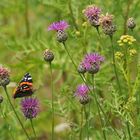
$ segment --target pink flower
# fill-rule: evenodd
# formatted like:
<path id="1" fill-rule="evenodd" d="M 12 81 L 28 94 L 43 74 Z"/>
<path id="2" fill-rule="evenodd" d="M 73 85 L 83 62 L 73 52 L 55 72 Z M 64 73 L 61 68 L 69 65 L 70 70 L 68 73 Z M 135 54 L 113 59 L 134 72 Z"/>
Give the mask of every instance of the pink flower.
<path id="1" fill-rule="evenodd" d="M 88 20 L 91 25 L 97 27 L 99 26 L 99 18 L 101 11 L 101 9 L 95 6 L 91 5 L 89 6 L 84 10 L 83 11 L 83 12 L 85 16 Z"/>
<path id="2" fill-rule="evenodd" d="M 84 84 L 79 84 L 81 85 L 78 85 L 76 90 L 75 95 L 81 104 L 85 105 L 86 104 L 90 101 L 89 94 L 88 96 L 89 92 L 90 92 L 89 87 Z"/>
<path id="3" fill-rule="evenodd" d="M 85 55 L 85 56 L 82 62 L 82 63 L 86 70 L 87 71 L 92 74 L 94 74 L 98 72 L 100 68 L 100 63 L 104 61 L 104 57 L 103 57 L 97 53 L 92 53 Z"/>
<path id="4" fill-rule="evenodd" d="M 48 31 L 52 30 L 59 31 L 61 31 L 59 30 L 63 31 L 69 27 L 68 23 L 65 21 L 58 21 L 60 22 L 55 22 L 51 24 L 48 28 Z"/>

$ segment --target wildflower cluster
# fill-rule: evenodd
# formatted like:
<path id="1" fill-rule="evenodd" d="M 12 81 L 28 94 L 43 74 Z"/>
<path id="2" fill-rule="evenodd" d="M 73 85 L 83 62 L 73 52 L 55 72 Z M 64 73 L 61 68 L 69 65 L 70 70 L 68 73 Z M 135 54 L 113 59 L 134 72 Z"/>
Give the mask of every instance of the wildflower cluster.
<path id="1" fill-rule="evenodd" d="M 131 47 L 130 47 L 136 40 L 133 36 L 127 35 L 122 35 L 118 41 L 117 41 L 119 45 L 120 46 L 123 48 L 119 49 L 121 50 L 115 53 L 115 58 L 118 59 L 122 59 L 125 53 L 126 56 L 127 54 L 131 56 L 132 57 L 136 55 L 137 54 L 137 50 L 135 48 Z"/>
<path id="2" fill-rule="evenodd" d="M 115 58 L 117 59 L 121 59 L 124 55 L 122 52 L 118 51 L 115 53 Z"/>
<path id="3" fill-rule="evenodd" d="M 132 45 L 136 40 L 133 36 L 127 35 L 122 35 L 118 41 L 117 41 L 119 45 L 119 46 Z"/>

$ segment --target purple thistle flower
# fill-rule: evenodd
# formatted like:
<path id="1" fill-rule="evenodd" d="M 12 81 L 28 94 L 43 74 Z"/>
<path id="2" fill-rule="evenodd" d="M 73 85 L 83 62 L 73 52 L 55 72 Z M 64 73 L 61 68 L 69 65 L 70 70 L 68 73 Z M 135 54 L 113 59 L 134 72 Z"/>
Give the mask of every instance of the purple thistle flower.
<path id="1" fill-rule="evenodd" d="M 99 70 L 100 63 L 104 61 L 104 57 L 103 57 L 97 53 L 91 53 L 86 55 L 85 56 L 85 57 L 83 61 L 82 62 L 82 63 L 86 69 L 86 71 L 87 71 L 93 74 L 97 73 Z"/>
<path id="2" fill-rule="evenodd" d="M 66 31 L 65 33 L 65 28 L 66 30 L 69 26 L 67 22 L 65 21 L 58 21 L 60 22 L 56 22 L 52 23 L 48 28 L 48 31 L 53 30 L 57 31 L 57 37 L 56 35 L 57 41 L 59 41 L 60 43 L 64 43 L 67 39 L 68 37 Z"/>
<path id="3" fill-rule="evenodd" d="M 89 87 L 84 84 L 80 84 L 82 85 L 78 85 L 76 91 L 74 95 L 76 96 L 74 97 L 77 97 L 80 103 L 83 104 L 87 104 L 88 103 L 90 99 L 88 95 L 89 91 Z"/>
<path id="4" fill-rule="evenodd" d="M 9 70 L 8 69 L 3 67 L 4 66 L 0 66 L 0 86 L 5 86 L 9 84 L 10 80 L 10 79 L 9 76 L 10 78 L 9 74 Z"/>
<path id="5" fill-rule="evenodd" d="M 87 8 L 83 10 L 83 12 L 85 16 L 88 20 L 91 25 L 97 27 L 99 26 L 99 17 L 101 13 L 101 9 L 93 5 L 89 5 L 91 6 L 87 6 Z"/>
<path id="6" fill-rule="evenodd" d="M 48 31 L 52 30 L 59 31 L 59 30 L 63 31 L 69 27 L 68 23 L 65 21 L 58 21 L 60 22 L 55 22 L 51 24 L 48 28 Z"/>
<path id="7" fill-rule="evenodd" d="M 32 119 L 36 117 L 39 111 L 39 103 L 37 99 L 35 98 L 26 98 L 22 100 L 21 103 L 21 109 L 24 115 L 27 119 Z"/>

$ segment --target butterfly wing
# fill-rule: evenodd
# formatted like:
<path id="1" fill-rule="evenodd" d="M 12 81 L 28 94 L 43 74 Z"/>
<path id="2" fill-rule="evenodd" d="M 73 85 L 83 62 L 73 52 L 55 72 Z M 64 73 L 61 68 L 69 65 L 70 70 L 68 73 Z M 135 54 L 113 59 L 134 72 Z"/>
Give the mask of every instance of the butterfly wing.
<path id="1" fill-rule="evenodd" d="M 19 98 L 32 95 L 33 93 L 33 89 L 32 82 L 33 84 L 32 78 L 30 74 L 31 73 L 26 73 L 20 82 L 18 86 L 15 90 L 14 92 L 14 96 L 12 97 L 17 98 Z"/>

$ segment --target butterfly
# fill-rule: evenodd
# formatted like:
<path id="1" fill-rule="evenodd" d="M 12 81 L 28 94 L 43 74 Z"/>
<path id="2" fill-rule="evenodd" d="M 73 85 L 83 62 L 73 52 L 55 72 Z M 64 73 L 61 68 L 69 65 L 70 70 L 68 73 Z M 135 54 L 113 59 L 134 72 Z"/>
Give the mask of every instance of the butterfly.
<path id="1" fill-rule="evenodd" d="M 20 82 L 18 86 L 18 87 L 15 88 L 13 98 L 19 98 L 23 97 L 30 96 L 32 95 L 34 91 L 33 90 L 33 83 L 32 78 L 30 74 L 31 73 L 26 73 Z"/>

